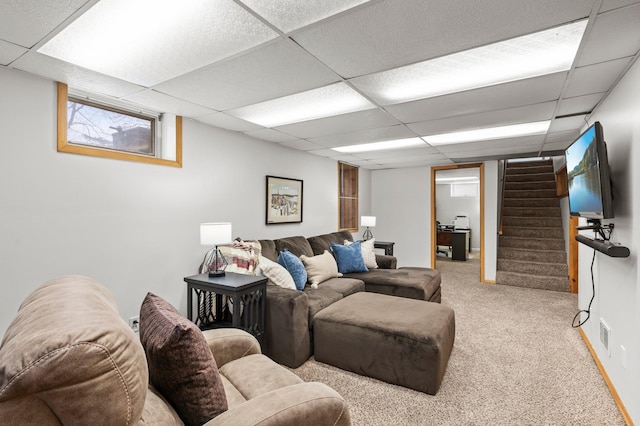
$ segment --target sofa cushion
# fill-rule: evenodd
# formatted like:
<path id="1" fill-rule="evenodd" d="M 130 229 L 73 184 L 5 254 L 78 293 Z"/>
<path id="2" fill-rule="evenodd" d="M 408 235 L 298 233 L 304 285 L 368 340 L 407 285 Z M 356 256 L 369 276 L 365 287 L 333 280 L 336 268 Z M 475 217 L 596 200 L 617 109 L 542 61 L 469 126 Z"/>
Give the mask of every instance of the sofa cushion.
<path id="1" fill-rule="evenodd" d="M 261 247 L 261 255 L 275 262 L 276 262 L 278 257 L 279 253 L 276 248 L 275 242 L 272 240 L 259 240 Z"/>
<path id="2" fill-rule="evenodd" d="M 343 298 L 343 295 L 335 291 L 330 286 L 324 287 L 320 285 L 318 289 L 307 288 L 305 292 L 308 298 L 308 325 L 310 330 L 312 327 L 313 319 L 318 312 L 334 303 L 335 302 Z"/>
<path id="3" fill-rule="evenodd" d="M 295 284 L 296 288 L 299 290 L 303 290 L 306 284 L 307 280 L 307 273 L 305 267 L 299 258 L 286 249 L 281 252 L 278 258 L 278 264 L 282 265 L 291 275 Z"/>
<path id="4" fill-rule="evenodd" d="M 186 425 L 202 425 L 227 409 L 227 402 L 223 385 L 213 356 L 202 333 L 195 324 L 185 318 L 170 304 L 163 299 L 149 292 L 142 303 L 140 314 L 140 338 L 145 349 L 149 367 L 149 378 L 154 387 L 170 402 Z"/>
<path id="5" fill-rule="evenodd" d="M 364 272 L 369 272 L 363 260 L 360 242 L 358 241 L 348 246 L 332 243 L 331 244 L 331 249 L 335 256 L 338 267 L 338 271 L 343 274 L 347 273 Z"/>
<path id="6" fill-rule="evenodd" d="M 327 250 L 323 254 L 310 257 L 303 255 L 300 258 L 307 272 L 308 281 L 311 285 L 312 288 L 317 288 L 319 284 L 331 278 L 342 276 L 342 274 L 338 272 L 338 269 L 336 261 L 332 254 Z"/>
<path id="7" fill-rule="evenodd" d="M 290 273 L 281 265 L 263 256 L 260 256 L 259 267 L 259 275 L 262 275 L 266 277 L 274 284 L 280 287 L 295 290 L 297 290 L 296 285 Z"/>
<path id="8" fill-rule="evenodd" d="M 342 244 L 344 240 L 353 241 L 352 235 L 347 231 L 340 231 L 337 232 L 310 237 L 308 239 L 309 244 L 312 250 L 315 255 L 322 254 L 326 250 L 331 250 L 331 243 Z"/>
<path id="9" fill-rule="evenodd" d="M 367 292 L 372 292 L 420 300 L 431 300 L 432 295 L 439 292 L 441 281 L 440 273 L 436 270 L 428 268 L 401 268 L 399 269 L 378 269 L 372 270 L 366 273 L 359 273 L 345 274 L 346 277 L 359 279 L 365 282 Z"/>
<path id="10" fill-rule="evenodd" d="M 334 278 L 327 280 L 318 285 L 322 288 L 328 288 L 340 294 L 345 297 L 358 292 L 365 292 L 365 285 L 363 281 L 357 279 L 341 277 L 342 278 Z"/>
<path id="11" fill-rule="evenodd" d="M 295 236 L 274 240 L 276 249 L 278 253 L 279 253 L 287 249 L 295 255 L 299 257 L 302 255 L 313 256 L 314 254 L 309 243 L 305 237 L 301 236 Z"/>

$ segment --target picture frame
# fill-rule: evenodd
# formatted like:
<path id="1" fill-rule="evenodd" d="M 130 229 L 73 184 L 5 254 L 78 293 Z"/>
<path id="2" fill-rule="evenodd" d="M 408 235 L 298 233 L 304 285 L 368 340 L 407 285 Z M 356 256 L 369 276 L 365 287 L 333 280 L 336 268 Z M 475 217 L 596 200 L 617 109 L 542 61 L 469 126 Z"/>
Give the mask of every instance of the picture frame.
<path id="1" fill-rule="evenodd" d="M 301 223 L 303 219 L 303 180 L 266 175 L 266 224 Z"/>

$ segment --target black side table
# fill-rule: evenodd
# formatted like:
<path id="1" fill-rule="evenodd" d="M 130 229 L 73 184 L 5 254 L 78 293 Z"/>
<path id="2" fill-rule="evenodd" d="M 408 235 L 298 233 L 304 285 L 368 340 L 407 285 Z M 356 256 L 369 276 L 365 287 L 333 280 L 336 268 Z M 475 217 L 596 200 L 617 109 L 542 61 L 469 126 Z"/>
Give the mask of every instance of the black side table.
<path id="1" fill-rule="evenodd" d="M 374 248 L 377 248 L 384 249 L 385 255 L 388 255 L 392 256 L 393 254 L 393 248 L 395 243 L 393 242 L 375 241 L 374 244 Z"/>
<path id="2" fill-rule="evenodd" d="M 225 327 L 231 327 L 243 329 L 256 337 L 264 349 L 266 289 L 268 278 L 228 272 L 224 277 L 209 277 L 208 273 L 185 277 L 184 280 L 187 284 L 187 317 L 202 329 Z M 233 313 L 223 309 L 223 296 L 230 296 L 233 306 Z M 198 309 L 197 316 L 193 317 L 193 293 L 196 293 Z M 212 304 L 215 297 L 215 310 Z"/>

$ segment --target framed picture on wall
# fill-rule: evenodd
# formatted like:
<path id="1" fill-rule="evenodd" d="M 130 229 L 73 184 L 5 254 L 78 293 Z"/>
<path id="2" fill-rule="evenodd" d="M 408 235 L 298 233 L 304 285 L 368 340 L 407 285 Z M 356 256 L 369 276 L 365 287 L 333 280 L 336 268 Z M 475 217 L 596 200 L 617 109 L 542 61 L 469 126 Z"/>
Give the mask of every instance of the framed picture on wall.
<path id="1" fill-rule="evenodd" d="M 266 224 L 295 223 L 302 223 L 303 201 L 303 181 L 301 180 L 272 176 L 266 176 Z"/>

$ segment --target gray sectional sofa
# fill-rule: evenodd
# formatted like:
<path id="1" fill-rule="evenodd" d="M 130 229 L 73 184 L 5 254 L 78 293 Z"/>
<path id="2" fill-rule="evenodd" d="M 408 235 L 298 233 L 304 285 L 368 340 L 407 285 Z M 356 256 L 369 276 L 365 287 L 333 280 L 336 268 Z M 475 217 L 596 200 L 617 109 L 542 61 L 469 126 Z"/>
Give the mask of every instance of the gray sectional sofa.
<path id="1" fill-rule="evenodd" d="M 365 291 L 439 303 L 441 299 L 440 276 L 438 271 L 427 268 L 397 268 L 397 260 L 394 256 L 375 255 L 379 269 L 372 269 L 367 272 L 346 274 L 339 278 L 332 278 L 319 284 L 317 290 L 307 285 L 303 291 L 286 289 L 272 284 L 268 284 L 266 311 L 266 344 L 265 353 L 278 363 L 294 368 L 300 367 L 313 353 L 313 319 L 318 312 L 336 302 L 352 294 Z M 305 255 L 310 256 L 319 255 L 330 248 L 331 243 L 343 244 L 345 240 L 354 241 L 350 232 L 335 232 L 312 237 L 295 236 L 273 240 L 260 240 L 263 256 L 276 262 L 280 252 L 287 249 L 297 256 Z"/>

